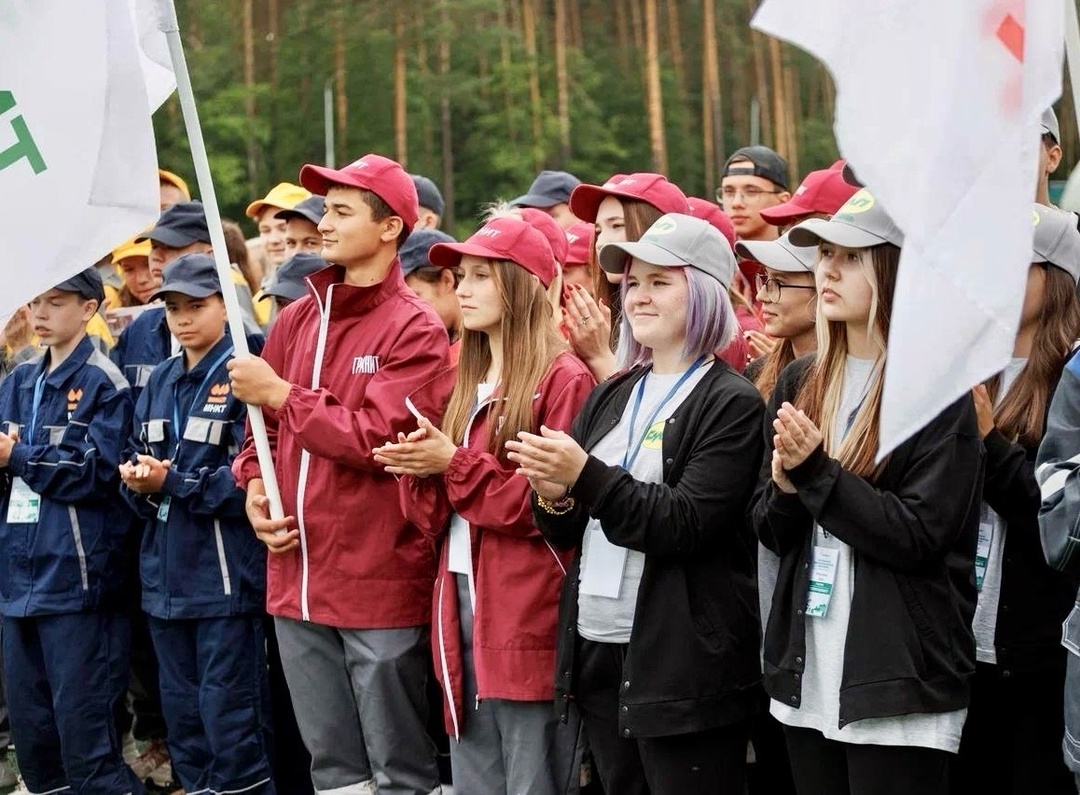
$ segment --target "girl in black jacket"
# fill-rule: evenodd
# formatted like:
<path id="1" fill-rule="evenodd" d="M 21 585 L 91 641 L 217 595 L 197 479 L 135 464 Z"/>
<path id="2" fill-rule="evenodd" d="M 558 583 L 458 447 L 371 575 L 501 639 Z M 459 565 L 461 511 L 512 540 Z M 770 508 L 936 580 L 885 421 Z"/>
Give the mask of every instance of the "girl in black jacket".
<path id="1" fill-rule="evenodd" d="M 760 678 L 753 539 L 744 517 L 756 478 L 746 462 L 760 458 L 763 403 L 752 385 L 711 354 L 728 342 L 738 326 L 726 292 L 736 264 L 725 238 L 705 221 L 678 213 L 662 216 L 637 243 L 610 243 L 600 255 L 603 268 L 624 274 L 620 357 L 631 369 L 594 389 L 569 435 L 542 429 L 542 436 L 523 433 L 507 447 L 534 487 L 534 517 L 542 533 L 555 546 L 578 550 L 562 592 L 556 672 L 557 707 L 564 715 L 571 698 L 579 705 L 604 791 L 613 795 L 711 793 L 743 795 L 748 727 Z"/>
<path id="2" fill-rule="evenodd" d="M 767 410 L 766 453 L 751 519 L 761 541 L 782 559 L 765 636 L 764 675 L 772 713 L 784 724 L 797 790 L 804 795 L 947 794 L 949 758 L 959 745 L 974 667 L 974 646 L 970 624 L 975 602 L 973 572 L 982 454 L 971 397 L 956 402 L 889 455 L 883 464 L 876 463 L 886 341 L 902 235 L 868 190 L 858 192 L 830 221 L 810 220 L 789 232 L 795 245 L 820 245 L 817 267 L 819 348 L 815 358 L 799 359 L 783 371 Z"/>
<path id="3" fill-rule="evenodd" d="M 986 463 L 975 572 L 979 596 L 974 621 L 977 664 L 969 713 L 953 775 L 953 793 L 985 792 L 1052 795 L 1077 791 L 1061 753 L 1066 652 L 1061 645 L 1061 625 L 1071 609 L 1076 591 L 1075 581 L 1046 565 L 1039 539 L 1040 490 L 1035 475 L 1035 462 L 1051 398 L 1080 326 L 1080 300 L 1075 293 L 1080 266 L 1080 237 L 1073 214 L 1034 204 L 1034 249 L 1012 361 L 1001 373 L 973 390 Z"/>

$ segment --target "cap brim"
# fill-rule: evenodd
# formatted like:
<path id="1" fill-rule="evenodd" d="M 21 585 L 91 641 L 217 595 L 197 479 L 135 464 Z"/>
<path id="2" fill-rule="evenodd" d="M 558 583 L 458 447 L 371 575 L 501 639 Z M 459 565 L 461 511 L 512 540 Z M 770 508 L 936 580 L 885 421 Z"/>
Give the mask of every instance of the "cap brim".
<path id="1" fill-rule="evenodd" d="M 215 294 L 219 294 L 221 290 L 215 289 L 209 289 L 202 285 L 186 282 L 177 282 L 168 285 L 164 285 L 158 289 L 150 296 L 150 300 L 154 300 L 168 293 L 178 293 L 193 298 L 205 298 Z"/>
<path id="2" fill-rule="evenodd" d="M 329 187 L 337 186 L 353 187 L 367 189 L 366 185 L 358 180 L 351 178 L 343 172 L 330 168 L 306 164 L 301 169 L 299 179 L 302 186 L 312 193 L 325 196 Z"/>
<path id="3" fill-rule="evenodd" d="M 758 263 L 772 270 L 789 273 L 813 273 L 812 269 L 808 268 L 793 254 L 775 241 L 739 241 L 735 247 L 735 253 L 743 259 Z"/>
<path id="4" fill-rule="evenodd" d="M 149 240 L 171 248 L 183 248 L 197 242 L 202 242 L 197 238 L 191 237 L 169 229 L 161 228 L 156 228 L 137 238 L 135 242 L 140 242 L 144 240 Z"/>
<path id="5" fill-rule="evenodd" d="M 772 207 L 760 210 L 760 216 L 770 224 L 776 226 L 783 226 L 789 224 L 795 219 L 809 215 L 815 212 L 813 209 L 807 208 L 798 204 L 793 200 Z"/>
<path id="6" fill-rule="evenodd" d="M 811 219 L 790 230 L 787 237 L 794 246 L 811 246 L 818 245 L 823 241 L 847 248 L 865 248 L 891 242 L 884 237 L 866 231 L 837 220 Z"/>
<path id="7" fill-rule="evenodd" d="M 316 218 L 302 211 L 294 209 L 283 209 L 275 214 L 275 218 L 284 220 L 295 219 L 302 219 L 307 220 L 317 226 L 322 220 L 321 216 Z"/>
<path id="8" fill-rule="evenodd" d="M 307 288 L 301 284 L 294 289 L 284 288 L 276 286 L 263 291 L 263 293 L 259 300 L 265 300 L 269 298 L 279 298 L 291 301 L 296 301 L 308 294 Z"/>
<path id="9" fill-rule="evenodd" d="M 599 206 L 606 197 L 620 195 L 602 187 L 589 184 L 581 184 L 576 187 L 570 195 L 569 206 L 573 215 L 582 221 L 595 224 Z"/>
<path id="10" fill-rule="evenodd" d="M 516 207 L 530 207 L 542 209 L 549 208 L 563 202 L 550 197 L 537 194 L 525 194 L 511 201 L 510 205 Z"/>
<path id="11" fill-rule="evenodd" d="M 488 259 L 504 260 L 508 258 L 503 253 L 497 252 L 482 246 L 465 242 L 466 243 L 437 243 L 428 250 L 428 260 L 434 267 L 449 268 L 457 267 L 464 256 L 473 256 Z"/>
<path id="12" fill-rule="evenodd" d="M 691 263 L 675 255 L 656 244 L 650 242 L 638 241 L 631 243 L 613 243 L 605 245 L 599 252 L 599 262 L 603 270 L 612 273 L 620 273 L 624 271 L 627 257 L 636 258 L 648 264 L 660 267 L 689 267 Z"/>

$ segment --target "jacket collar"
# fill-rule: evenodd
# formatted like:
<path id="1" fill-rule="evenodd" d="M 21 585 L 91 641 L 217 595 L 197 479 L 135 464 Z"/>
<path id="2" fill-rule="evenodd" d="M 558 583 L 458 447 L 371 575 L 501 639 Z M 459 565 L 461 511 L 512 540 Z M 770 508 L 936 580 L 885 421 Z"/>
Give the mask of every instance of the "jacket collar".
<path id="1" fill-rule="evenodd" d="M 367 312 L 403 290 L 405 286 L 398 258 L 395 258 L 385 279 L 374 285 L 361 287 L 344 283 L 345 269 L 338 265 L 333 265 L 307 277 L 309 290 L 320 308 L 325 308 L 332 287 L 331 318 L 354 315 Z"/>
<path id="2" fill-rule="evenodd" d="M 54 388 L 61 388 L 68 378 L 86 363 L 95 350 L 95 345 L 87 333 L 68 357 L 54 370 L 46 376 L 45 383 Z M 36 380 L 47 367 L 50 354 L 48 350 L 42 356 L 35 372 L 34 378 L 29 381 L 31 389 Z"/>
<path id="3" fill-rule="evenodd" d="M 174 358 L 175 366 L 171 367 L 164 381 L 167 386 L 185 378 L 201 381 L 209 372 L 212 365 L 227 351 L 232 348 L 232 340 L 227 332 L 190 371 L 185 370 L 185 362 L 183 350 Z"/>

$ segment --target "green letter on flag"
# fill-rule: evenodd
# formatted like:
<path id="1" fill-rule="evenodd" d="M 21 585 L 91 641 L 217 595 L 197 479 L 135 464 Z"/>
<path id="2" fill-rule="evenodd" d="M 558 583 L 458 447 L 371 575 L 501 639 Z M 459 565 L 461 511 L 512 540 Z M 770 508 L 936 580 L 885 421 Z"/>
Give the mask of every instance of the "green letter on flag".
<path id="1" fill-rule="evenodd" d="M 17 116 L 9 122 L 17 137 L 17 143 L 7 149 L 0 152 L 0 172 L 22 159 L 28 160 L 35 174 L 39 174 L 46 170 L 47 166 L 22 116 Z M 0 117 L 16 106 L 13 93 L 8 91 L 0 91 Z"/>

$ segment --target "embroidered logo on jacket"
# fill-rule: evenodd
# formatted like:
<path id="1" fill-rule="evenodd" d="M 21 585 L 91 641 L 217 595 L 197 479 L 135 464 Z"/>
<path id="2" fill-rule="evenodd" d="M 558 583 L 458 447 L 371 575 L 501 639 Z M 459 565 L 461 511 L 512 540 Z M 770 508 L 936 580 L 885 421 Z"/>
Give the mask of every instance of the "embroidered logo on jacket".
<path id="1" fill-rule="evenodd" d="M 227 402 L 230 391 L 230 384 L 226 383 L 215 384 L 210 387 L 209 394 L 202 409 L 203 413 L 221 414 L 227 410 Z"/>
<path id="2" fill-rule="evenodd" d="M 375 374 L 379 368 L 379 357 L 375 355 L 363 355 L 354 357 L 352 365 L 352 374 Z"/>
<path id="3" fill-rule="evenodd" d="M 83 390 L 80 388 L 69 390 L 67 397 L 67 411 L 70 413 L 76 410 L 79 402 L 83 396 Z"/>

